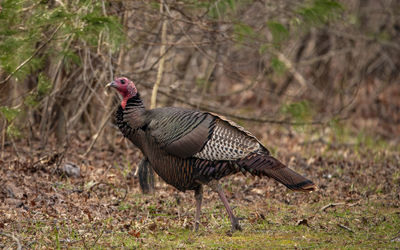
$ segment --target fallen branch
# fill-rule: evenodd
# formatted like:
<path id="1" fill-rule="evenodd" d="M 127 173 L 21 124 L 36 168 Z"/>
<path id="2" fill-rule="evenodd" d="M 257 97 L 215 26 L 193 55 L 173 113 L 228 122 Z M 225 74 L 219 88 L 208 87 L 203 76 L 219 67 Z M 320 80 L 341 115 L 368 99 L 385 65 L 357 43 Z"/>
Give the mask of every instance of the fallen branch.
<path id="1" fill-rule="evenodd" d="M 342 224 L 337 224 L 339 227 L 344 229 L 352 233 L 354 233 L 354 231 L 350 228 Z"/>
<path id="2" fill-rule="evenodd" d="M 343 205 L 347 204 L 343 202 L 339 202 L 341 203 L 330 203 L 322 207 L 320 210 L 322 212 L 326 210 L 327 208 Z"/>
<path id="3" fill-rule="evenodd" d="M 20 250 L 22 249 L 22 247 L 20 243 L 19 239 L 12 234 L 8 234 L 6 233 L 0 232 L 0 235 L 4 235 L 4 236 L 12 238 L 16 243 L 17 245 L 17 249 Z"/>

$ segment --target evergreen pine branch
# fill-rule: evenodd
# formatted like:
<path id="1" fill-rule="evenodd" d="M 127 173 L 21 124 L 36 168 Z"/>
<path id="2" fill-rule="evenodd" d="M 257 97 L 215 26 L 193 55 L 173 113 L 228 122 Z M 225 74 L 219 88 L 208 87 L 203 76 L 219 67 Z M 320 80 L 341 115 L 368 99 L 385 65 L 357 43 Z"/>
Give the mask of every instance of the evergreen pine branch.
<path id="1" fill-rule="evenodd" d="M 40 51 L 42 49 L 52 40 L 58 31 L 64 23 L 63 21 L 54 31 L 51 35 L 48 40 L 47 40 L 36 49 L 33 54 L 24 61 L 12 72 L 2 81 L 0 82 L 0 86 L 1 85 L 9 81 L 12 76 L 17 72 L 24 66 L 32 60 Z"/>

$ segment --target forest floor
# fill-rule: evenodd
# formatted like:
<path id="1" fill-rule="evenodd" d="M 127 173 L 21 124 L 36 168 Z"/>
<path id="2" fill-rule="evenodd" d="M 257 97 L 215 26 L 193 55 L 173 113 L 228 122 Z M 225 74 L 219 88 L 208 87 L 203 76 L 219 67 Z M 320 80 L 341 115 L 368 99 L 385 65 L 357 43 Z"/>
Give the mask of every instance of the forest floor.
<path id="1" fill-rule="evenodd" d="M 292 168 L 308 177 L 318 185 L 319 190 L 310 194 L 292 192 L 272 180 L 238 174 L 221 180 L 223 187 L 236 215 L 241 218 L 242 231 L 232 233 L 225 209 L 215 193 L 206 187 L 200 229 L 196 234 L 193 230 L 195 203 L 192 191 L 182 193 L 158 180 L 155 195 L 141 195 L 137 178 L 132 175 L 140 159 L 140 153 L 118 135 L 113 143 L 114 147 L 98 145 L 85 157 L 80 156 L 88 147 L 91 139 L 80 135 L 73 135 L 66 151 L 56 154 L 51 143 L 44 149 L 32 142 L 18 141 L 4 148 L 0 162 L 0 248 L 16 248 L 20 245 L 25 248 L 153 248 L 202 248 L 225 249 L 248 248 L 252 249 L 267 248 L 400 248 L 400 147 L 394 143 L 371 139 L 365 135 L 353 140 L 343 135 L 339 141 L 335 136 L 306 131 L 289 133 L 281 129 L 269 130 L 261 128 L 257 133 L 276 156 Z M 80 170 L 79 177 L 66 177 L 62 167 L 68 162 L 76 164 Z"/>

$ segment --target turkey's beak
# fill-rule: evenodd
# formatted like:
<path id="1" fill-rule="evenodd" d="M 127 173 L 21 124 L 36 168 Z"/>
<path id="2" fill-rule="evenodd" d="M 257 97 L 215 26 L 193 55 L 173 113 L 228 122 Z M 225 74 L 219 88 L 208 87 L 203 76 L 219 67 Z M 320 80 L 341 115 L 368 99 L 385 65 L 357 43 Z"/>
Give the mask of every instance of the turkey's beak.
<path id="1" fill-rule="evenodd" d="M 117 83 L 116 85 L 115 81 L 113 81 L 109 83 L 106 85 L 106 88 L 112 87 L 116 88 L 117 87 Z"/>

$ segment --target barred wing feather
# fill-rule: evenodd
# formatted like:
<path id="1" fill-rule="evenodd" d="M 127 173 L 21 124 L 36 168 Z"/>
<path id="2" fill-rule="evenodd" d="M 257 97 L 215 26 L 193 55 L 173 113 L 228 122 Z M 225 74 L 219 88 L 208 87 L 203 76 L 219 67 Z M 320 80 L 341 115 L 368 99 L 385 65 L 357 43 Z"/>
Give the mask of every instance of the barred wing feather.
<path id="1" fill-rule="evenodd" d="M 195 111 L 176 108 L 162 108 L 158 109 L 152 110 L 150 114 L 149 113 L 148 129 L 152 138 L 156 141 L 159 146 L 171 154 L 183 158 L 191 157 L 196 153 L 200 151 L 208 140 L 209 136 L 215 125 L 215 118 L 209 114 Z"/>
<path id="2" fill-rule="evenodd" d="M 233 122 L 211 113 L 174 108 L 164 109 L 155 109 L 150 115 L 149 128 L 151 136 L 157 141 L 157 143 L 169 153 L 176 156 L 184 158 L 193 157 L 208 160 L 235 160 L 240 159 L 262 148 L 264 152 L 268 152 L 252 134 Z"/>

